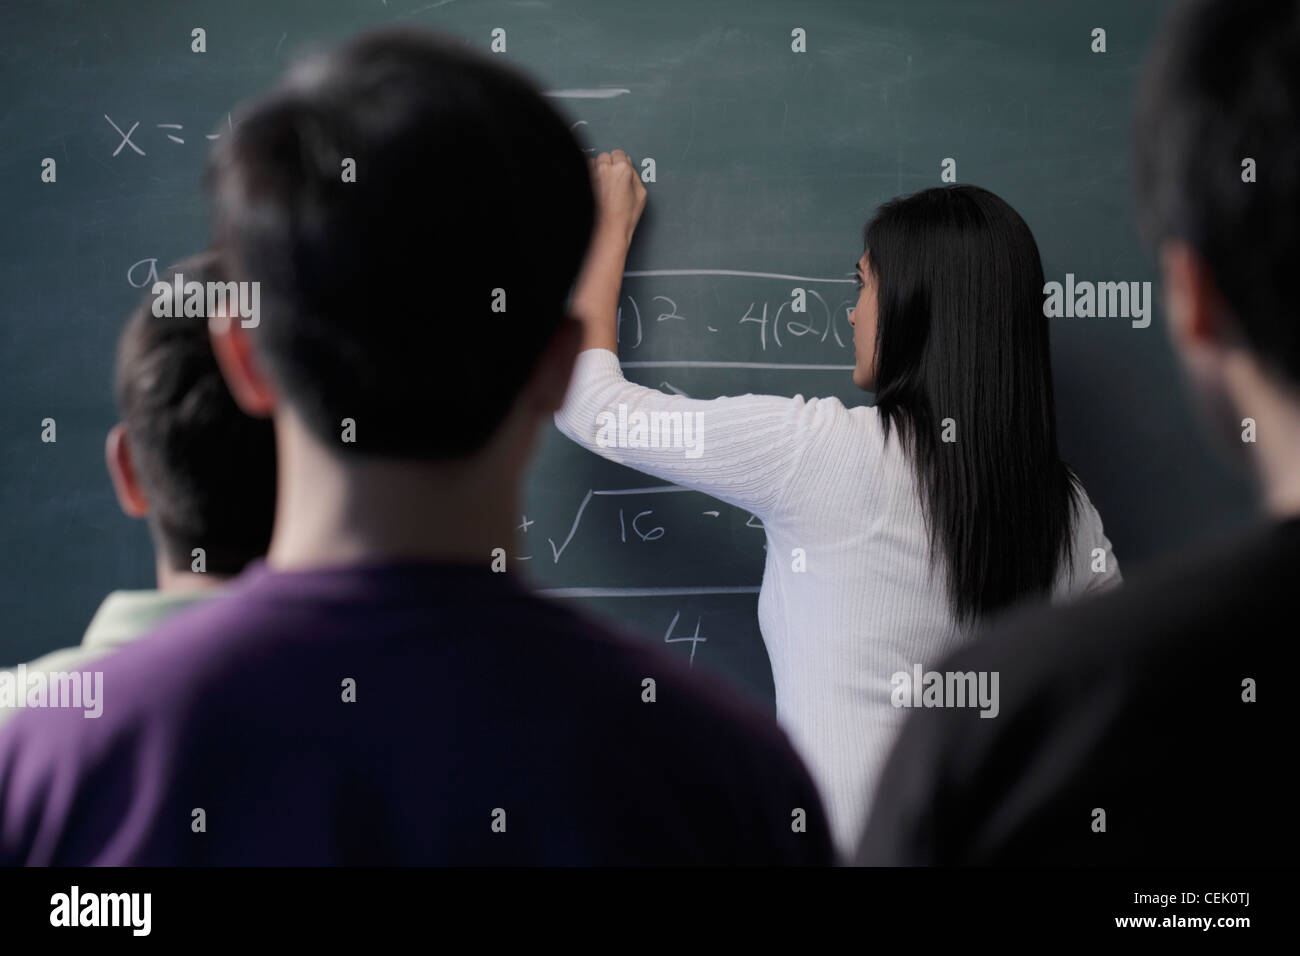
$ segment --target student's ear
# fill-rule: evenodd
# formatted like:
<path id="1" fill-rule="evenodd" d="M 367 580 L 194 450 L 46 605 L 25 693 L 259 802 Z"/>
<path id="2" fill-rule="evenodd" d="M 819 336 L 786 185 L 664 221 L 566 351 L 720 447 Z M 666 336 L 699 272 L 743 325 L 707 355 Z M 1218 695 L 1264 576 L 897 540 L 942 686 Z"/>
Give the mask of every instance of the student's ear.
<path id="1" fill-rule="evenodd" d="M 105 446 L 105 458 L 108 472 L 120 507 L 124 513 L 131 517 L 140 518 L 146 516 L 149 510 L 148 500 L 135 467 L 124 425 L 118 422 L 108 433 Z"/>
<path id="2" fill-rule="evenodd" d="M 213 352 L 231 395 L 242 410 L 251 417 L 270 417 L 277 403 L 275 390 L 259 364 L 248 332 L 239 322 L 223 315 L 216 315 L 209 320 L 209 334 Z"/>
<path id="3" fill-rule="evenodd" d="M 582 325 L 578 320 L 566 315 L 561 321 L 551 341 L 538 363 L 530 389 L 535 407 L 543 414 L 552 414 L 563 406 L 576 359 L 583 336 Z"/>
<path id="4" fill-rule="evenodd" d="M 1234 337 L 1234 330 L 1229 311 L 1207 262 L 1187 243 L 1171 239 L 1161 246 L 1159 255 L 1170 333 L 1176 348 L 1184 355 L 1214 352 L 1226 347 Z"/>

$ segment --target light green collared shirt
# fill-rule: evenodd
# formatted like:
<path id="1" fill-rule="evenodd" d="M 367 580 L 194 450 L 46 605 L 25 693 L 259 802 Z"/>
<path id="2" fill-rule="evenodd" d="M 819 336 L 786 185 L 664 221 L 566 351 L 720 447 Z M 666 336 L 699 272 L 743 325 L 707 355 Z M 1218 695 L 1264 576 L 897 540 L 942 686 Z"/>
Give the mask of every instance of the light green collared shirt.
<path id="1" fill-rule="evenodd" d="M 166 618 L 213 595 L 211 591 L 169 593 L 156 590 L 112 591 L 103 601 L 91 621 L 79 646 L 56 650 L 27 664 L 25 672 L 68 672 L 81 670 L 89 663 L 110 653 L 117 648 L 150 632 Z M 0 727 L 24 708 L 0 706 Z"/>

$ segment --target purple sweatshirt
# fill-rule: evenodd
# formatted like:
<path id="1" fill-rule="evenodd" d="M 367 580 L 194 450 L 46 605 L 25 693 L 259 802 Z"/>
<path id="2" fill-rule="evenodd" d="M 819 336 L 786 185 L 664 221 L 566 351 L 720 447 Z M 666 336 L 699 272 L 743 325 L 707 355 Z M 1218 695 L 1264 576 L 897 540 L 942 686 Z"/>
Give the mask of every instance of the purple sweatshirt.
<path id="1" fill-rule="evenodd" d="M 465 565 L 408 563 L 280 573 L 255 565 L 222 596 L 168 620 L 157 631 L 92 666 L 103 671 L 103 717 L 88 720 L 80 709 L 26 710 L 0 733 L 0 864 L 111 865 L 238 864 L 826 864 L 832 861 L 827 823 L 808 774 L 775 723 L 726 688 L 687 671 L 666 655 L 611 633 L 575 612 L 528 594 L 512 576 Z"/>

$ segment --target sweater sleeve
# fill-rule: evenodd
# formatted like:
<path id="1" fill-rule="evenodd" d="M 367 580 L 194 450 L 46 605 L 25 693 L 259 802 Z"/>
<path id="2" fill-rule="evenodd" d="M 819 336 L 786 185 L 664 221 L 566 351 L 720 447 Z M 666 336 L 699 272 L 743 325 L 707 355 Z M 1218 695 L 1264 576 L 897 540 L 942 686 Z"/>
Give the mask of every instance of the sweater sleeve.
<path id="1" fill-rule="evenodd" d="M 616 354 L 604 349 L 589 349 L 580 353 L 563 408 L 555 416 L 556 427 L 570 439 L 605 458 L 678 485 L 697 490 L 747 510 L 762 518 L 773 513 L 779 506 L 811 436 L 830 419 L 838 400 L 753 395 L 697 400 L 630 383 L 623 376 Z"/>
<path id="2" fill-rule="evenodd" d="M 1081 491 L 1081 506 L 1076 518 L 1075 545 L 1072 550 L 1071 565 L 1063 587 L 1054 597 L 1054 603 L 1065 603 L 1089 594 L 1108 591 L 1122 585 L 1122 576 L 1110 541 L 1105 533 L 1100 515 L 1086 493 Z"/>
<path id="3" fill-rule="evenodd" d="M 1093 543 L 1089 553 L 1092 555 L 1099 551 L 1097 567 L 1104 570 L 1093 570 L 1090 562 L 1090 576 L 1084 588 L 1084 593 L 1104 592 L 1119 587 L 1123 582 L 1117 559 L 1114 554 L 1111 542 L 1105 534 L 1098 517 L 1095 527 Z M 1105 560 L 1100 560 L 1103 555 Z"/>

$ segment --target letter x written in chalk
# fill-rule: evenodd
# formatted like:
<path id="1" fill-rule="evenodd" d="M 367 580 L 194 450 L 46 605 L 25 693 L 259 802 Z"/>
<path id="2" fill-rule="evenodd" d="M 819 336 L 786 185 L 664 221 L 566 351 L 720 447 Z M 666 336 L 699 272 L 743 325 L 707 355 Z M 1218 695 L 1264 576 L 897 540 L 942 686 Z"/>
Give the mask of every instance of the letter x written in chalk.
<path id="1" fill-rule="evenodd" d="M 137 120 L 125 134 L 117 125 L 106 113 L 104 117 L 115 130 L 122 136 L 122 140 L 112 154 L 115 158 L 124 146 L 129 146 L 138 154 L 142 156 L 145 155 L 144 151 L 134 144 L 130 139 L 131 135 L 140 124 Z"/>

